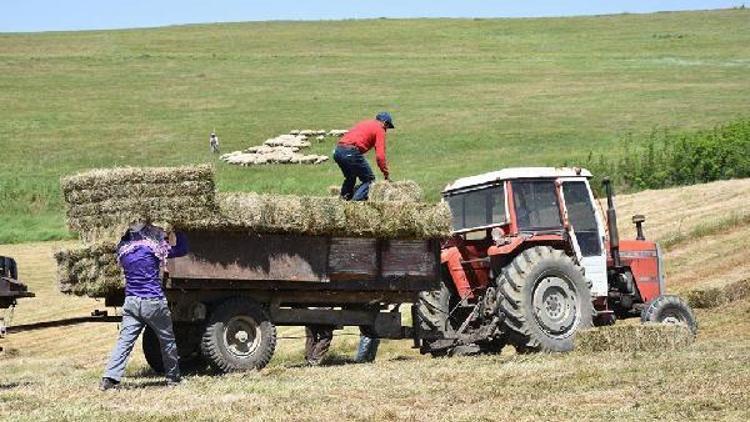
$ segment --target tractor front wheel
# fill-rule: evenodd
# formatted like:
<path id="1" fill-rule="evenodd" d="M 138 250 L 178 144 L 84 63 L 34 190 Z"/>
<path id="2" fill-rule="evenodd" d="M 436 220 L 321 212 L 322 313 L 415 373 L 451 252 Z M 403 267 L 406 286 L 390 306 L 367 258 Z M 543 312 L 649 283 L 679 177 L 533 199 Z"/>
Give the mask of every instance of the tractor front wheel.
<path id="1" fill-rule="evenodd" d="M 641 314 L 641 323 L 650 323 L 685 324 L 694 336 L 697 332 L 698 327 L 695 316 L 691 308 L 683 299 L 678 296 L 672 295 L 661 295 L 651 301 L 643 310 Z"/>
<path id="2" fill-rule="evenodd" d="M 561 352 L 573 350 L 574 335 L 578 330 L 592 326 L 593 309 L 589 286 L 581 270 L 563 251 L 544 246 L 540 246 L 525 250 L 511 261 L 503 270 L 497 281 L 501 310 L 505 315 L 503 327 L 508 336 L 508 341 L 520 352 Z"/>

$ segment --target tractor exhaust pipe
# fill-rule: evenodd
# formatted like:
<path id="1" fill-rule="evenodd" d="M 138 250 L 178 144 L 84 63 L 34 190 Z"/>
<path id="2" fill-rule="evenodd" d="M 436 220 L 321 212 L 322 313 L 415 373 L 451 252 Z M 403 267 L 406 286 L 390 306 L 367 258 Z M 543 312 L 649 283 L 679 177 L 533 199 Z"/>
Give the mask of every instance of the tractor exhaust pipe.
<path id="1" fill-rule="evenodd" d="M 619 235 L 617 227 L 617 220 L 613 197 L 614 196 L 611 181 L 608 177 L 605 177 L 602 182 L 607 196 L 607 202 L 608 206 L 607 213 L 607 221 L 610 240 L 610 250 L 614 265 L 616 268 L 621 267 L 621 262 L 619 250 Z"/>

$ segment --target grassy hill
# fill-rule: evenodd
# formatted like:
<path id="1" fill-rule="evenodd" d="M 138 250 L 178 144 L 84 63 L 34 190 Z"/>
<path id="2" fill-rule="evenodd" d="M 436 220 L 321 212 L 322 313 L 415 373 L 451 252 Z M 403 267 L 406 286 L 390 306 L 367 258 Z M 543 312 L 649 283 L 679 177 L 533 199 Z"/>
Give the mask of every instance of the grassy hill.
<path id="1" fill-rule="evenodd" d="M 200 375 L 187 377 L 185 384 L 169 391 L 147 367 L 139 345 L 134 351 L 122 391 L 99 393 L 95 387 L 118 333 L 115 324 L 90 324 L 10 334 L 1 344 L 7 351 L 0 355 L 0 420 L 128 420 L 148 418 L 162 420 L 489 420 L 748 420 L 750 402 L 750 318 L 750 301 L 746 298 L 715 309 L 696 309 L 700 329 L 696 343 L 681 351 L 657 353 L 603 353 L 597 354 L 515 355 L 509 346 L 498 356 L 433 359 L 415 353 L 409 340 L 385 340 L 374 364 L 345 365 L 354 352 L 357 336 L 351 327 L 336 337 L 326 365 L 315 368 L 302 367 L 303 329 L 294 327 L 281 328 L 279 345 L 270 366 L 258 373 L 220 376 Z M 736 225 L 722 224 L 735 214 L 750 211 L 738 198 L 747 197 L 750 179 L 618 196 L 617 201 L 623 238 L 633 237 L 628 217 L 635 212 L 646 214 L 645 235 L 660 242 L 682 234 L 665 252 L 669 292 L 684 294 L 695 288 L 721 287 L 749 277 L 750 267 L 745 246 L 750 235 L 749 221 Z M 66 242 L 43 242 L 20 245 L 0 245 L 0 255 L 11 253 L 19 260 L 20 275 L 39 296 L 20 301 L 12 324 L 21 324 L 84 315 L 104 304 L 95 300 L 65 296 L 56 290 L 52 251 Z"/>
<path id="2" fill-rule="evenodd" d="M 201 25 L 139 30 L 0 35 L 0 243 L 67 238 L 57 182 L 60 175 L 87 168 L 120 165 L 168 165 L 212 161 L 207 145 L 208 132 L 216 127 L 225 151 L 240 149 L 296 128 L 344 128 L 385 108 L 395 114 L 397 129 L 389 135 L 389 154 L 395 179 L 411 178 L 423 184 L 434 200 L 443 185 L 457 177 L 514 165 L 556 164 L 583 160 L 589 153 L 616 151 L 621 134 L 649 132 L 654 126 L 704 128 L 748 112 L 750 102 L 750 10 L 566 18 L 467 20 L 389 20 Z M 341 178 L 335 166 L 236 168 L 218 163 L 219 189 L 318 194 Z M 332 144 L 315 146 L 317 153 L 330 153 Z"/>

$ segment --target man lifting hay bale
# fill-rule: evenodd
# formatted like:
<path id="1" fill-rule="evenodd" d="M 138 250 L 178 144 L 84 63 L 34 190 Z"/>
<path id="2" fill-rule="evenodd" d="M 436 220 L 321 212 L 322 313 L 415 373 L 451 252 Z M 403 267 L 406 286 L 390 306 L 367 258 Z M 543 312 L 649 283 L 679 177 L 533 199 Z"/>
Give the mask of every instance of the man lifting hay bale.
<path id="1" fill-rule="evenodd" d="M 168 385 L 177 385 L 181 380 L 178 364 L 178 353 L 168 304 L 161 285 L 160 270 L 167 263 L 165 259 L 187 255 L 187 240 L 183 234 L 177 233 L 173 241 L 169 241 L 165 232 L 159 228 L 149 224 L 135 223 L 125 233 L 117 247 L 117 256 L 125 277 L 125 299 L 122 309 L 123 317 L 119 337 L 111 356 L 100 384 L 100 389 L 104 391 L 116 387 L 119 383 L 125 370 L 128 358 L 141 331 L 147 326 L 152 329 L 159 339 L 164 369 Z"/>
<path id="2" fill-rule="evenodd" d="M 339 141 L 334 152 L 334 159 L 344 175 L 344 181 L 341 188 L 341 198 L 358 201 L 368 199 L 370 184 L 376 179 L 364 155 L 368 151 L 374 147 L 376 152 L 376 161 L 385 179 L 389 182 L 390 176 L 386 158 L 386 131 L 395 127 L 392 118 L 388 112 L 381 112 L 372 120 L 366 120 L 358 123 L 345 134 Z M 358 178 L 361 184 L 355 186 Z"/>

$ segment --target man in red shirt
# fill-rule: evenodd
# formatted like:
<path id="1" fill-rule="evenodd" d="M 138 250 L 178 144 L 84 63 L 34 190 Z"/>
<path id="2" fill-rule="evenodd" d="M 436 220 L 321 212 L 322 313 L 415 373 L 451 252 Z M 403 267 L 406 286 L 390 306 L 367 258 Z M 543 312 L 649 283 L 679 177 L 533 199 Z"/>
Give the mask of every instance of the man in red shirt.
<path id="1" fill-rule="evenodd" d="M 381 112 L 372 120 L 366 120 L 358 123 L 345 134 L 338 143 L 334 152 L 334 159 L 340 168 L 345 178 L 341 188 L 340 196 L 346 200 L 362 201 L 368 199 L 369 187 L 375 177 L 364 155 L 368 151 L 374 147 L 376 152 L 376 162 L 386 180 L 390 181 L 389 172 L 386 159 L 386 130 L 394 128 L 392 116 L 387 112 Z M 360 184 L 355 187 L 357 179 L 361 180 Z"/>

